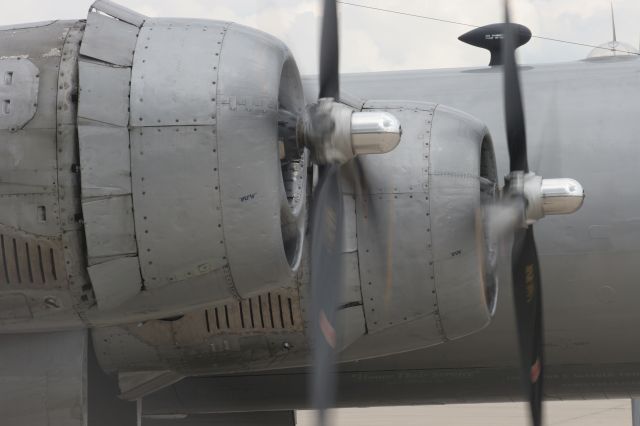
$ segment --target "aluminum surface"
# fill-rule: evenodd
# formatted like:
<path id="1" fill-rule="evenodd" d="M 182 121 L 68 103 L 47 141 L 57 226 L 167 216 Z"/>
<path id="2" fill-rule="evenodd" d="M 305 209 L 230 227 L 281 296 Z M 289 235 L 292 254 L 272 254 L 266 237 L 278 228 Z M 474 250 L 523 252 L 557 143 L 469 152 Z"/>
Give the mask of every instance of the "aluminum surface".
<path id="1" fill-rule="evenodd" d="M 80 155 L 82 194 L 83 199 L 94 197 L 131 194 L 131 162 L 129 146 L 129 131 L 124 127 L 109 126 L 98 122 L 83 119 L 78 125 L 78 135 L 80 143 Z"/>
<path id="2" fill-rule="evenodd" d="M 97 12 L 91 12 L 88 14 L 84 38 L 80 52 L 84 56 L 89 57 L 113 64 L 124 66 L 131 66 L 139 30 L 137 26 L 131 25 Z"/>
<path id="3" fill-rule="evenodd" d="M 2 362 L 0 368 L 0 409 L 5 424 L 16 426 L 53 425 L 82 426 L 87 425 L 86 410 L 82 409 L 87 400 L 87 330 L 76 330 L 61 332 L 0 335 L 0 347 L 2 347 Z"/>
<path id="4" fill-rule="evenodd" d="M 134 59 L 131 89 L 131 126 L 143 126 L 216 125 L 216 118 L 218 72 L 222 42 L 225 36 L 227 23 L 212 21 L 192 22 L 178 22 L 160 19 L 148 19 L 140 31 Z"/>
<path id="5" fill-rule="evenodd" d="M 84 31 L 85 24 L 81 21 L 67 23 L 69 29 L 62 48 L 57 83 L 56 146 L 57 152 L 58 195 L 64 259 L 66 279 L 69 286 L 69 294 L 73 301 L 74 317 L 80 324 L 86 310 L 96 304 L 85 265 L 86 254 L 84 232 L 81 222 L 76 219 L 82 216 L 81 199 L 81 185 L 77 171 L 77 165 L 80 164 L 77 130 L 77 104 L 79 87 L 78 82 L 79 71 L 77 64 L 80 46 Z"/>
<path id="6" fill-rule="evenodd" d="M 206 126 L 186 127 L 163 127 L 138 128 L 131 131 L 133 197 L 138 246 L 140 253 L 142 274 L 148 289 L 206 274 L 227 264 L 222 226 L 223 222 L 220 201 L 220 186 L 216 170 L 218 166 L 218 148 L 214 127 Z"/>
<path id="7" fill-rule="evenodd" d="M 430 240 L 429 202 L 423 194 L 384 194 L 367 197 L 365 209 L 372 213 L 358 215 L 358 239 L 362 296 L 368 331 L 374 333 L 387 328 L 409 322 L 437 311 L 437 304 L 432 263 L 433 258 Z"/>
<path id="8" fill-rule="evenodd" d="M 80 95 L 78 111 L 78 117 L 118 126 L 127 126 L 129 122 L 129 109 L 128 111 L 131 70 L 127 68 L 117 67 L 90 62 L 82 59 L 79 61 L 80 83 Z"/>
<path id="9" fill-rule="evenodd" d="M 371 194 L 425 192 L 428 187 L 429 153 L 429 146 L 431 134 L 431 123 L 435 106 L 427 103 L 409 103 L 401 101 L 367 101 L 364 106 L 363 111 L 379 110 L 388 111 L 395 115 L 402 124 L 403 130 L 401 141 L 395 149 L 385 155 L 371 155 L 361 157 L 361 162 L 368 179 L 368 187 L 364 189 Z M 385 174 L 378 171 L 389 169 Z"/>
<path id="10" fill-rule="evenodd" d="M 137 257 L 122 257 L 117 259 L 91 266 L 87 268 L 98 305 L 98 308 L 102 310 L 110 310 L 120 305 L 124 302 L 132 298 L 141 291 L 142 285 L 139 263 Z"/>
<path id="11" fill-rule="evenodd" d="M 85 235 L 87 243 L 87 252 L 89 265 L 102 262 L 104 258 L 136 254 L 137 250 L 133 216 L 132 199 L 131 195 L 124 195 L 115 197 L 101 198 L 83 201 L 82 206 L 85 222 Z"/>
<path id="12" fill-rule="evenodd" d="M 221 54 L 218 94 L 218 135 L 220 175 L 225 241 L 233 281 L 241 297 L 261 292 L 266 288 L 295 285 L 295 278 L 284 251 L 282 232 L 281 206 L 286 198 L 279 158 L 277 122 L 279 102 L 287 111 L 300 111 L 302 98 L 301 87 L 295 62 L 284 45 L 272 37 L 238 25 L 232 25 L 226 33 Z M 248 62 L 243 52 L 263 52 Z"/>
<path id="13" fill-rule="evenodd" d="M 482 145 L 488 132 L 483 123 L 465 113 L 439 105 L 434 113 L 431 136 L 429 181 L 430 211 L 435 282 L 438 296 L 438 307 L 443 328 L 448 339 L 454 339 L 479 330 L 488 324 L 491 319 L 491 301 L 486 298 L 485 290 L 490 283 L 486 282 L 484 267 L 487 249 L 481 222 L 476 221 L 476 211 L 481 205 L 480 193 L 481 169 L 495 170 L 493 152 L 488 157 L 482 158 Z M 495 182 L 497 176 L 483 176 Z"/>
<path id="14" fill-rule="evenodd" d="M 34 117 L 38 102 L 39 78 L 39 70 L 30 60 L 26 59 L 2 58 L 0 61 L 0 130 L 9 130 L 14 131 L 23 127 Z"/>
<path id="15" fill-rule="evenodd" d="M 75 212 L 68 206 L 77 204 L 79 199 L 69 200 L 72 191 L 67 191 L 71 166 L 58 161 L 58 157 L 64 158 L 68 148 L 74 151 L 78 148 L 62 143 L 69 134 L 63 124 L 75 122 L 74 108 L 65 100 L 65 95 L 71 98 L 76 86 L 73 82 L 75 62 L 62 57 L 67 39 L 79 41 L 75 21 L 59 21 L 42 26 L 27 26 L 7 32 L 0 32 L 0 56 L 26 58 L 37 67 L 39 88 L 34 117 L 19 131 L 3 131 L 0 160 L 7 162 L 0 167 L 0 222 L 5 245 L 5 258 L 14 266 L 7 269 L 11 285 L 2 289 L 0 293 L 15 294 L 24 301 L 20 308 L 31 312 L 27 321 L 2 318 L 2 328 L 11 332 L 34 331 L 79 327 L 83 324 L 76 311 L 84 294 L 88 303 L 92 300 L 81 289 L 83 282 L 76 288 L 70 289 L 69 275 L 77 275 L 79 282 L 83 272 L 82 263 L 84 256 L 77 233 L 62 231 L 71 229 L 69 219 L 75 221 Z M 0 85 L 5 85 L 8 76 L 2 75 Z M 76 254 L 67 258 L 67 252 Z M 26 64 L 27 59 L 19 59 Z"/>
<path id="16" fill-rule="evenodd" d="M 2 141 L 0 145 L 0 194 L 7 196 L 29 195 L 55 195 L 57 175 L 56 164 L 55 129 L 35 129 L 33 130 L 20 130 L 15 132 L 0 130 Z M 0 213 L 0 217 L 13 214 L 6 210 L 4 213 Z M 32 219 L 36 219 L 34 215 L 30 215 Z M 33 173 L 36 169 L 39 173 Z"/>

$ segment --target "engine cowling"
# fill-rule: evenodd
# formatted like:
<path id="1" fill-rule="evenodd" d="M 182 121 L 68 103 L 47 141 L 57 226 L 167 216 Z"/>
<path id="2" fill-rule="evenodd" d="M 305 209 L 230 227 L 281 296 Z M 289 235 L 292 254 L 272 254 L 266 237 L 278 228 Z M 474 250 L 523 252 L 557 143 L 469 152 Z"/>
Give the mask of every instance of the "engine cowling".
<path id="1" fill-rule="evenodd" d="M 364 103 L 364 109 L 388 111 L 398 117 L 403 127 L 402 141 L 395 150 L 385 155 L 363 157 L 361 161 L 362 173 L 370 179 L 364 193 L 355 195 L 356 232 L 352 234 L 357 241 L 360 284 L 367 334 L 354 343 L 347 353 L 354 357 L 385 353 L 390 346 L 396 352 L 428 346 L 464 336 L 479 330 L 488 324 L 493 314 L 497 295 L 495 268 L 496 249 L 484 236 L 484 226 L 478 215 L 479 208 L 494 198 L 497 178 L 491 138 L 485 125 L 469 115 L 445 106 L 426 103 L 398 101 L 372 101 Z"/>
<path id="2" fill-rule="evenodd" d="M 346 234 L 342 244 L 346 278 L 339 313 L 341 359 L 346 360 L 373 357 L 432 346 L 473 333 L 485 327 L 492 317 L 497 295 L 494 249 L 483 236 L 484 224 L 477 220 L 476 210 L 494 197 L 496 170 L 491 139 L 484 124 L 469 115 L 440 105 L 399 101 L 368 101 L 363 109 L 389 111 L 401 120 L 403 127 L 402 142 L 393 152 L 384 155 L 361 157 L 360 166 L 369 183 L 363 191 L 354 191 L 347 178 L 343 183 Z M 142 369 L 178 371 L 182 374 L 205 374 L 303 366 L 309 362 L 306 315 L 308 275 L 303 267 L 298 290 L 274 291 L 237 301 L 215 304 L 206 309 L 189 313 L 174 321 L 150 321 L 144 324 L 94 330 L 94 340 L 100 361 L 109 371 L 128 371 Z"/>
<path id="3" fill-rule="evenodd" d="M 305 151 L 287 149 L 295 135 L 295 118 L 304 107 L 299 72 L 289 50 L 280 42 L 267 34 L 231 23 L 200 20 L 152 19 L 115 11 L 112 17 L 99 10 L 90 11 L 79 59 L 80 89 L 78 120 L 83 209 L 88 256 L 88 270 L 100 312 L 123 311 L 130 315 L 161 311 L 170 315 L 218 300 L 247 297 L 270 287 L 291 285 L 302 254 L 305 218 L 307 160 Z M 100 322 L 103 316 L 99 311 L 94 320 Z"/>

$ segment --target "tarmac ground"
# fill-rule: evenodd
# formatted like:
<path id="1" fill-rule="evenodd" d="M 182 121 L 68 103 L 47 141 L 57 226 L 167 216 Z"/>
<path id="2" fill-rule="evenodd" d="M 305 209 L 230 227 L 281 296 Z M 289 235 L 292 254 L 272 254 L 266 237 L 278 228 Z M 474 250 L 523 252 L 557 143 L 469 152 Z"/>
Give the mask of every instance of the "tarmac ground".
<path id="1" fill-rule="evenodd" d="M 525 426 L 529 426 L 527 407 L 524 403 L 492 403 L 490 404 L 471 404 L 422 406 L 355 408 L 333 410 L 331 426 Z M 569 401 L 545 402 L 545 426 L 631 426 L 631 400 L 617 399 L 615 400 Z M 298 426 L 315 426 L 313 411 L 298 411 Z"/>

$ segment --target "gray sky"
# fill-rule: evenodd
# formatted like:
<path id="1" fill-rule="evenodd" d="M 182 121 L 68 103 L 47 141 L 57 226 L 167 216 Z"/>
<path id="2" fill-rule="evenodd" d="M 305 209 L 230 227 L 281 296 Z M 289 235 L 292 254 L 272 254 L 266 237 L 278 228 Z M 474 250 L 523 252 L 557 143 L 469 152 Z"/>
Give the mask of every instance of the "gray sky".
<path id="1" fill-rule="evenodd" d="M 488 53 L 480 49 L 465 45 L 456 38 L 470 28 L 461 26 L 373 11 L 346 5 L 339 5 L 341 33 L 341 72 L 347 72 L 454 67 L 484 65 L 488 63 Z M 292 49 L 302 73 L 307 74 L 317 72 L 318 30 L 320 15 L 320 0 L 121 0 L 120 3 L 149 16 L 174 16 L 229 20 L 264 30 L 282 39 Z M 528 26 L 534 34 L 591 44 L 600 44 L 612 39 L 609 0 L 513 0 L 514 20 Z M 501 21 L 502 0 L 349 0 L 350 2 L 480 25 Z M 7 3 L 0 17 L 0 25 L 55 19 L 81 18 L 86 15 L 91 0 L 21 0 Z M 582 59 L 590 52 L 589 48 L 533 39 L 528 45 L 520 50 L 520 61 L 528 63 L 555 62 Z M 640 0 L 615 0 L 617 39 L 637 47 L 640 39 Z"/>

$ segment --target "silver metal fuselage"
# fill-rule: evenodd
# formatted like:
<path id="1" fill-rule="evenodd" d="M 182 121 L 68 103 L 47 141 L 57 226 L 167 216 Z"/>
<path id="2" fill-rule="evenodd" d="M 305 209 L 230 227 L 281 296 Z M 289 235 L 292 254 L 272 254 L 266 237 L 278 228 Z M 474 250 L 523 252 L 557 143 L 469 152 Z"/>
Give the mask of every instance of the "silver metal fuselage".
<path id="1" fill-rule="evenodd" d="M 640 148 L 638 137 L 640 133 L 640 59 L 617 59 L 521 67 L 531 171 L 549 177 L 572 177 L 583 183 L 587 197 L 580 211 L 568 216 L 547 216 L 534 226 L 540 256 L 545 310 L 546 399 L 582 399 L 627 397 L 640 394 L 640 341 L 638 337 L 640 286 L 636 272 L 640 256 Z M 339 406 L 362 406 L 521 400 L 521 393 L 510 275 L 508 240 L 501 248 L 499 266 L 500 289 L 495 317 L 487 328 L 470 336 L 426 349 L 341 365 Z M 501 68 L 471 68 L 342 75 L 342 87 L 356 97 L 422 100 L 445 104 L 469 113 L 486 123 L 493 137 L 500 177 L 506 175 L 509 167 L 504 128 Z M 249 375 L 188 379 L 145 399 L 146 413 L 223 411 L 250 406 L 255 409 L 280 409 L 290 407 L 307 407 L 304 370 L 292 370 Z M 314 77 L 305 80 L 307 99 L 313 99 L 316 92 Z"/>
<path id="2" fill-rule="evenodd" d="M 544 294 L 546 355 L 550 373 L 563 371 L 562 366 L 582 365 L 597 378 L 602 365 L 636 364 L 631 373 L 600 375 L 602 386 L 575 390 L 575 396 L 609 396 L 605 382 L 625 382 L 640 373 L 640 340 L 637 333 L 640 317 L 637 305 L 640 295 L 640 282 L 636 271 L 640 260 L 640 139 L 640 60 L 635 59 L 584 61 L 572 63 L 521 67 L 530 167 L 535 172 L 546 177 L 573 177 L 584 185 L 587 197 L 581 209 L 570 216 L 547 216 L 534 226 L 540 256 Z M 363 98 L 373 97 L 424 100 L 445 104 L 469 113 L 486 123 L 493 138 L 499 177 L 506 176 L 509 166 L 504 127 L 501 67 L 471 69 L 416 71 L 346 75 L 341 80 L 346 91 Z M 346 368 L 356 370 L 503 368 L 516 365 L 517 361 L 507 242 L 502 249 L 500 265 L 500 290 L 495 318 L 486 329 L 468 337 L 432 348 L 378 360 L 365 361 Z M 567 397 L 571 381 L 570 374 L 563 380 L 549 379 L 549 394 Z"/>
<path id="3" fill-rule="evenodd" d="M 640 286 L 635 271 L 640 260 L 640 149 L 638 138 L 640 131 L 640 59 L 616 58 L 553 65 L 523 66 L 521 70 L 531 170 L 544 177 L 573 177 L 583 185 L 588 197 L 579 212 L 568 216 L 549 216 L 535 224 L 543 281 L 548 396 L 552 398 L 590 398 L 622 396 L 640 392 L 640 342 L 638 338 Z M 510 288 L 510 242 L 505 241 L 499 254 L 499 297 L 494 319 L 484 330 L 431 348 L 343 364 L 339 402 L 342 406 L 448 402 L 501 401 L 520 398 L 515 327 Z M 359 98 L 434 102 L 471 114 L 487 125 L 492 137 L 500 177 L 506 175 L 509 166 L 504 130 L 501 68 L 483 68 L 353 74 L 342 76 L 343 89 Z M 41 112 L 31 124 L 46 143 L 59 134 L 58 146 L 42 143 L 33 149 L 39 163 L 57 157 L 57 165 L 33 176 L 56 179 L 40 188 L 48 212 L 57 211 L 58 191 L 62 196 L 60 227 L 74 244 L 59 244 L 72 267 L 82 270 L 81 224 L 74 214 L 80 201 L 68 196 L 76 182 L 75 117 L 72 112 L 78 97 L 63 84 L 75 68 L 64 60 L 59 70 L 47 51 L 39 53 L 42 69 L 29 80 L 35 86 L 39 77 L 47 88 L 37 106 Z M 289 409 L 306 407 L 304 370 L 295 369 L 184 380 L 145 399 L 145 411 L 159 413 Z M 251 295 L 274 262 L 274 249 L 248 255 L 246 249 L 260 229 L 245 230 L 242 220 L 257 224 L 265 210 L 257 207 L 250 211 L 245 203 L 257 194 L 250 192 L 229 196 L 227 222 L 235 220 L 224 239 L 219 237 L 221 223 L 205 228 L 217 236 L 207 239 L 194 220 L 185 221 L 206 244 L 214 242 L 221 266 L 229 255 L 221 246 L 235 238 L 235 284 L 244 283 L 246 293 Z M 45 331 L 118 323 L 117 310 L 104 315 L 85 297 L 90 288 L 74 276 L 72 294 L 59 283 L 60 266 L 51 254 L 51 268 L 42 268 L 43 277 L 56 284 L 50 293 L 60 299 L 44 299 L 43 311 L 72 305 L 71 296 L 84 301 L 88 319 L 60 315 L 52 329 L 9 326 L 0 332 Z M 205 119 L 222 134 L 215 144 L 237 140 L 243 124 L 268 110 L 275 117 L 275 107 L 260 103 L 255 114 L 236 107 L 234 97 Z M 145 292 L 156 296 L 137 305 L 140 316 L 159 307 L 158 303 L 186 295 L 194 309 L 211 297 L 231 290 L 211 286 L 203 279 L 202 294 L 179 287 L 168 293 L 159 285 L 156 294 L 149 283 Z M 243 159 L 246 151 L 234 143 L 231 157 L 220 157 L 220 171 L 227 182 L 242 183 L 247 174 L 226 158 Z M 80 46 L 81 26 L 76 23 L 64 48 L 50 51 L 66 60 Z M 159 265 L 173 273 L 176 245 L 165 245 L 170 249 L 158 260 L 142 262 L 149 271 Z M 137 136 L 153 127 L 153 135 L 163 133 L 166 122 L 143 122 Z M 101 88 L 99 75 L 90 70 L 97 64 L 87 60 L 85 76 Z M 307 100 L 315 99 L 315 78 L 305 80 Z M 280 221 L 263 228 L 279 238 L 271 239 L 280 244 Z M 42 33 L 53 40 L 64 25 L 53 24 Z M 279 200 L 271 196 L 264 198 L 276 213 L 281 209 Z M 35 313 L 6 310 L 4 320 Z M 162 203 L 176 208 L 175 217 L 183 217 L 182 203 Z M 10 293 L 4 305 L 27 302 Z M 126 124 L 129 111 L 123 109 L 125 137 L 135 126 Z M 173 191 L 180 196 L 193 187 L 191 180 L 185 178 L 183 191 Z M 195 252 L 193 241 L 183 237 L 176 239 Z M 157 233 L 165 235 L 169 226 L 159 222 Z M 220 267 L 215 276 L 221 281 L 229 278 Z M 3 336 L 10 346 L 22 337 Z M 206 146 L 208 154 L 217 161 L 218 152 Z M 28 104 L 19 116 L 35 113 Z M 196 134 L 189 115 L 188 135 Z M 84 90 L 79 99 L 89 99 L 92 91 Z M 172 223 L 165 207 L 160 218 Z M 26 147 L 12 138 L 18 152 Z M 31 135 L 25 135 L 24 143 L 35 143 Z M 15 270 L 19 270 L 14 238 Z M 115 347 L 116 352 L 127 350 L 126 344 Z M 149 172 L 160 170 L 150 161 Z M 218 34 L 227 38 L 225 26 Z M 98 107 L 97 113 L 114 111 Z M 51 269 L 53 280 L 43 275 Z M 407 241 L 418 237 L 407 232 Z M 36 43 L 28 44 L 36 50 L 42 48 Z M 278 165 L 274 144 L 273 163 Z M 26 172 L 18 180 L 33 177 Z M 143 96 L 131 99 L 142 104 Z M 208 267 L 201 270 L 203 276 L 210 272 Z M 161 52 L 165 44 L 155 42 Z M 35 234 L 47 235 L 37 227 Z M 294 330 L 302 340 L 301 328 Z M 162 140 L 146 133 L 150 140 Z M 245 137 L 250 144 L 254 134 Z M 262 179 L 267 190 L 270 181 Z M 231 66 L 224 71 L 235 74 Z M 173 230 L 182 237 L 182 229 Z"/>

